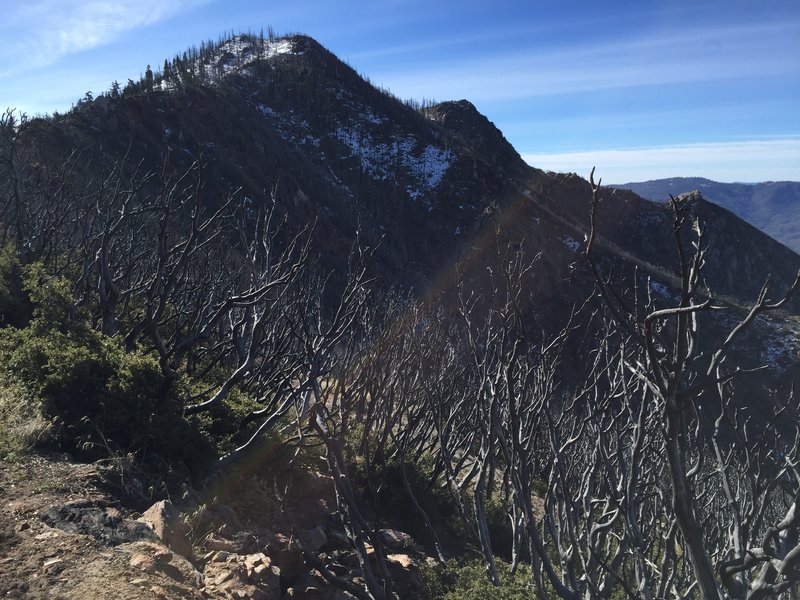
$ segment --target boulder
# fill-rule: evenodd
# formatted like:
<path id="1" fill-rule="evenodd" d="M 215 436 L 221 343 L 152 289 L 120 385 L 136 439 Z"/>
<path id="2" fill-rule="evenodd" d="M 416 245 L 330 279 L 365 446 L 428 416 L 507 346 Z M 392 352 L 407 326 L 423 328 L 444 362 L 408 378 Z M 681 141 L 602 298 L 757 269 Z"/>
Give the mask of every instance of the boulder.
<path id="1" fill-rule="evenodd" d="M 189 531 L 181 516 L 180 512 L 167 500 L 162 500 L 151 506 L 142 516 L 139 521 L 149 526 L 163 543 L 175 552 L 188 558 L 192 557 L 192 547 L 188 537 Z"/>
<path id="2" fill-rule="evenodd" d="M 272 562 L 270 558 L 262 553 L 245 555 L 229 554 L 225 562 L 212 561 L 206 564 L 204 573 L 206 583 L 205 594 L 211 597 L 240 598 L 267 600 L 280 600 L 280 570 Z"/>
<path id="3" fill-rule="evenodd" d="M 397 530 L 387 528 L 379 530 L 379 536 L 381 541 L 388 549 L 395 550 L 401 550 L 414 543 L 412 537 L 407 533 Z"/>
<path id="4" fill-rule="evenodd" d="M 172 551 L 162 544 L 150 542 L 135 542 L 119 546 L 120 551 L 130 554 L 129 565 L 145 573 L 162 573 L 177 582 L 199 587 L 202 582 L 202 576 L 186 558 Z"/>
<path id="5" fill-rule="evenodd" d="M 395 590 L 400 598 L 412 598 L 422 600 L 430 599 L 430 594 L 421 572 L 410 556 L 405 554 L 391 554 L 387 556 L 387 566 L 395 586 Z"/>
<path id="6" fill-rule="evenodd" d="M 243 529 L 243 525 L 236 512 L 233 508 L 226 504 L 214 503 L 211 508 L 210 511 L 219 522 L 237 531 Z"/>
<path id="7" fill-rule="evenodd" d="M 157 567 L 157 563 L 153 557 L 146 553 L 137 553 L 132 555 L 129 561 L 130 566 L 141 570 L 145 572 L 152 573 L 156 571 Z"/>

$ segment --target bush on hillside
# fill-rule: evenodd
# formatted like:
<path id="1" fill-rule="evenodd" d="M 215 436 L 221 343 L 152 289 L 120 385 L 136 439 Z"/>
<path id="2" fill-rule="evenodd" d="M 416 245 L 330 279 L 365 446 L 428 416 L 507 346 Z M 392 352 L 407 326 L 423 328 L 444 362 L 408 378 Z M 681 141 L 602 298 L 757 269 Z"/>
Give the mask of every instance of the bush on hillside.
<path id="1" fill-rule="evenodd" d="M 26 288 L 34 306 L 33 317 L 25 328 L 0 328 L 0 361 L 6 394 L 18 393 L 20 405 L 15 414 L 39 414 L 51 425 L 46 436 L 39 436 L 39 445 L 59 448 L 84 459 L 98 459 L 113 453 L 132 453 L 145 462 L 182 463 L 196 472 L 214 455 L 210 446 L 182 416 L 177 384 L 164 378 L 154 357 L 137 353 L 126 353 L 119 340 L 105 336 L 91 328 L 87 316 L 73 305 L 69 283 L 64 279 L 48 277 L 41 267 L 35 265 L 27 269 Z"/>
<path id="2" fill-rule="evenodd" d="M 497 559 L 498 574 L 502 582 L 502 586 L 495 586 L 488 579 L 485 565 L 480 561 L 473 561 L 462 564 L 450 560 L 446 565 L 431 566 L 427 564 L 421 564 L 420 569 L 433 600 L 527 600 L 533 596 L 531 584 L 531 571 L 527 565 L 521 564 L 512 575 L 510 564 Z"/>
<path id="3" fill-rule="evenodd" d="M 0 327 L 11 326 L 24 326 L 30 317 L 30 306 L 23 288 L 22 267 L 11 243 L 0 243 Z"/>

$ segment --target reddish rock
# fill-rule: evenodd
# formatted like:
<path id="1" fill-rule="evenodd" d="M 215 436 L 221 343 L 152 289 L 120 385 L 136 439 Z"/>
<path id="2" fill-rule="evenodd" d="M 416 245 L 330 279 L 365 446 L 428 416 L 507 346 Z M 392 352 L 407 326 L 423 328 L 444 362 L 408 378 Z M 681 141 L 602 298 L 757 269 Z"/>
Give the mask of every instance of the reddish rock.
<path id="1" fill-rule="evenodd" d="M 248 598 L 264 600 L 280 600 L 280 572 L 278 568 L 271 564 L 271 559 L 263 553 L 255 553 L 244 556 L 236 554 L 225 553 L 228 557 L 224 562 L 210 561 L 205 566 L 206 594 L 211 597 L 240 598 Z"/>
<path id="2" fill-rule="evenodd" d="M 430 593 L 419 569 L 411 557 L 405 554 L 391 554 L 387 556 L 387 564 L 395 586 L 395 590 L 400 598 L 413 598 L 421 600 L 426 600 L 430 598 Z"/>
<path id="3" fill-rule="evenodd" d="M 188 528 L 182 519 L 180 514 L 168 500 L 163 500 L 156 503 L 147 510 L 139 520 L 149 526 L 163 543 L 177 553 L 188 558 L 192 557 L 192 547 L 188 537 Z"/>
<path id="4" fill-rule="evenodd" d="M 402 568 L 406 569 L 410 569 L 415 564 L 409 555 L 403 554 L 391 554 L 387 556 L 388 560 L 399 564 Z"/>
<path id="5" fill-rule="evenodd" d="M 154 572 L 157 568 L 157 562 L 150 554 L 138 553 L 132 556 L 129 562 L 130 566 L 141 569 L 143 571 L 150 573 Z"/>
<path id="6" fill-rule="evenodd" d="M 212 533 L 205 538 L 204 544 L 207 549 L 232 553 L 241 553 L 243 546 L 240 542 L 228 539 Z"/>

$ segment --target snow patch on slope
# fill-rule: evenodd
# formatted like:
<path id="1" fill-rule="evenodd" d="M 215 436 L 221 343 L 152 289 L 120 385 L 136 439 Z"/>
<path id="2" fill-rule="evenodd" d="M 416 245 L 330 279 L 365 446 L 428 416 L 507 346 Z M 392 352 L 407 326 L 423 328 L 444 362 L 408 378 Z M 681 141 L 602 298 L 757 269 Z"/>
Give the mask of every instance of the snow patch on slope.
<path id="1" fill-rule="evenodd" d="M 760 355 L 760 360 L 771 369 L 780 370 L 796 362 L 800 343 L 800 333 L 799 329 L 768 321 L 764 317 L 759 317 L 760 324 L 767 330 L 766 343 Z"/>
<path id="2" fill-rule="evenodd" d="M 280 113 L 266 105 L 260 104 L 255 107 L 264 115 L 269 118 L 283 139 L 302 145 L 319 147 L 320 143 L 320 139 L 311 135 L 311 127 L 307 120 L 301 119 L 295 115 L 294 111 L 290 110 Z"/>
<path id="3" fill-rule="evenodd" d="M 375 179 L 388 180 L 396 176 L 400 172 L 405 172 L 415 180 L 416 185 L 407 187 L 407 191 L 414 200 L 426 192 L 436 188 L 441 182 L 453 160 L 454 154 L 449 150 L 430 144 L 423 147 L 415 137 L 408 135 L 397 137 L 390 143 L 376 141 L 370 132 L 358 124 L 352 124 L 348 126 L 339 126 L 333 132 L 333 136 L 350 150 L 351 155 L 359 159 L 363 170 Z"/>
<path id="4" fill-rule="evenodd" d="M 263 44 L 258 38 L 250 38 L 246 36 L 236 36 L 218 47 L 211 56 L 205 56 L 199 64 L 195 64 L 194 68 L 197 75 L 202 73 L 204 80 L 212 82 L 232 72 L 240 72 L 247 73 L 247 68 L 259 60 L 269 60 L 284 55 L 300 55 L 304 53 L 296 50 L 294 42 L 290 39 L 263 40 Z"/>
<path id="5" fill-rule="evenodd" d="M 649 286 L 651 291 L 664 299 L 668 300 L 672 299 L 674 295 L 668 286 L 664 284 L 657 281 L 651 279 L 649 282 Z"/>
<path id="6" fill-rule="evenodd" d="M 574 253 L 578 253 L 581 248 L 581 243 L 574 238 L 570 236 L 565 234 L 558 239 L 570 250 Z"/>
<path id="7" fill-rule="evenodd" d="M 291 54 L 302 54 L 295 51 L 293 42 L 289 39 L 265 40 L 263 46 L 256 40 L 255 42 L 240 36 L 236 36 L 218 48 L 216 61 L 226 72 L 248 64 L 258 59 L 270 59 L 280 55 Z"/>

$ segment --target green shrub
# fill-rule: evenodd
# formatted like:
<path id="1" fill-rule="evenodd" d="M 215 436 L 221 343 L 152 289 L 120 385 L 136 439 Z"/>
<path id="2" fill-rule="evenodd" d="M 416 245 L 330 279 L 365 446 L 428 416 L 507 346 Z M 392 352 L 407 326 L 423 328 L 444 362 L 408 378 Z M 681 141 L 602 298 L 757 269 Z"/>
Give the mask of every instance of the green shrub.
<path id="1" fill-rule="evenodd" d="M 247 427 L 242 428 L 241 424 L 245 417 L 254 411 L 263 407 L 254 400 L 252 396 L 238 388 L 234 387 L 222 402 L 209 410 L 189 417 L 189 421 L 214 447 L 217 454 L 222 455 L 231 451 L 250 437 L 258 423 L 254 423 Z M 216 382 L 201 381 L 182 377 L 178 383 L 180 397 L 185 398 L 199 397 L 202 392 L 216 391 L 220 384 Z M 220 380 L 226 375 L 220 373 Z"/>
<path id="2" fill-rule="evenodd" d="M 154 357 L 137 353 L 126 353 L 120 340 L 107 337 L 91 328 L 87 316 L 73 305 L 70 287 L 65 279 L 51 277 L 37 264 L 26 267 L 25 285 L 34 307 L 30 323 L 23 329 L 8 327 L 0 329 L 0 379 L 11 383 L 21 401 L 8 418 L 12 421 L 25 414 L 40 414 L 45 421 L 52 424 L 45 436 L 38 436 L 39 445 L 57 447 L 89 460 L 120 454 L 134 453 L 141 461 L 164 465 L 185 464 L 191 471 L 198 472 L 214 455 L 213 450 L 196 429 L 184 419 L 176 383 L 165 379 Z"/>
<path id="3" fill-rule="evenodd" d="M 72 297 L 72 285 L 66 277 L 53 276 L 48 272 L 43 264 L 37 262 L 23 266 L 22 285 L 32 306 L 32 317 L 28 326 L 39 332 L 56 329 L 64 333 L 83 333 L 89 329 L 88 314 L 76 306 Z"/>
<path id="4" fill-rule="evenodd" d="M 438 534 L 444 538 L 456 534 L 461 521 L 458 509 L 448 491 L 437 482 L 433 482 L 434 460 L 431 455 L 425 455 L 417 461 L 406 460 L 403 465 L 398 454 L 372 465 L 374 479 L 373 483 L 377 493 L 377 498 L 373 499 L 370 492 L 365 460 L 353 451 L 350 466 L 350 472 L 357 497 L 361 499 L 365 506 L 373 506 L 373 500 L 377 500 L 380 511 L 379 517 L 392 526 L 407 532 L 418 542 L 429 548 L 433 548 L 433 538 L 410 497 L 403 481 L 403 467 L 414 497 L 431 521 Z"/>
<path id="5" fill-rule="evenodd" d="M 426 564 L 419 566 L 433 600 L 526 600 L 532 597 L 531 578 L 530 568 L 526 565 L 520 565 L 512 576 L 509 563 L 497 559 L 497 569 L 502 585 L 497 587 L 489 581 L 484 564 L 478 560 L 460 564 L 451 560 L 445 565 L 430 566 Z"/>
<path id="6" fill-rule="evenodd" d="M 11 243 L 0 244 L 0 327 L 9 326 L 24 326 L 30 317 L 30 304 L 23 288 L 22 269 Z"/>
<path id="7" fill-rule="evenodd" d="M 43 417 L 55 424 L 45 442 L 87 459 L 105 457 L 111 452 L 132 452 L 141 458 L 156 457 L 166 462 L 184 461 L 193 471 L 214 455 L 196 430 L 183 419 L 175 384 L 164 379 L 154 357 L 124 351 L 119 342 L 89 329 L 67 333 L 56 330 L 36 330 L 29 327 L 21 330 L 9 328 L 0 331 L 0 357 L 6 369 L 5 377 L 27 391 L 29 406 L 40 405 Z"/>

